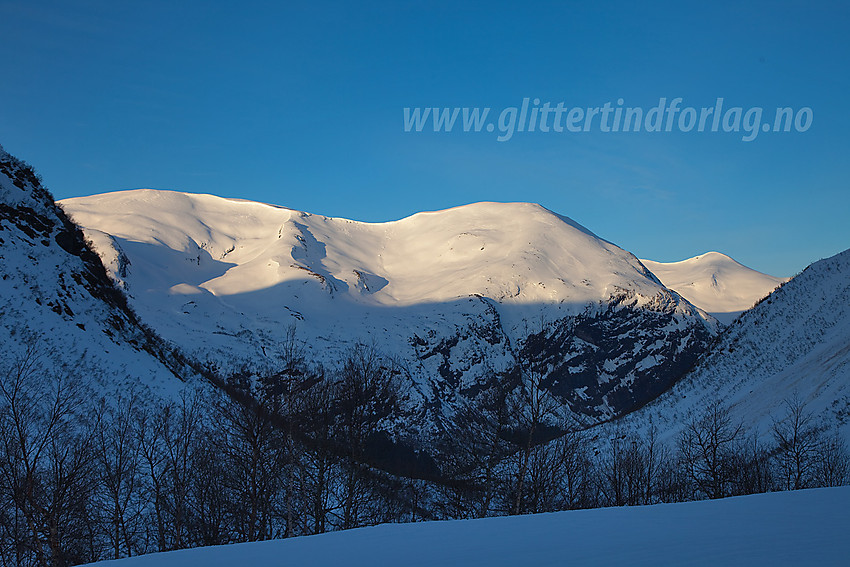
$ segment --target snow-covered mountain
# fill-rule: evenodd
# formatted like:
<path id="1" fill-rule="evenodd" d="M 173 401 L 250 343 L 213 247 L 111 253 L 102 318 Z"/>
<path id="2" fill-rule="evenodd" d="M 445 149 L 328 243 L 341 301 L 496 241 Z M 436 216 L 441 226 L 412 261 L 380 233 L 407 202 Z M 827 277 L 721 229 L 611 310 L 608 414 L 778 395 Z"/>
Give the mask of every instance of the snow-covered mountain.
<path id="1" fill-rule="evenodd" d="M 651 422 L 669 435 L 673 435 L 692 417 L 716 400 L 730 407 L 734 418 L 765 433 L 775 419 L 781 419 L 786 409 L 784 402 L 797 397 L 827 428 L 839 424 L 846 439 L 850 439 L 850 249 L 830 258 L 818 261 L 780 287 L 733 323 L 692 371 L 669 391 L 644 408 L 626 418 L 627 422 L 645 425 Z"/>
<path id="2" fill-rule="evenodd" d="M 81 232 L 55 204 L 31 168 L 0 148 L 0 342 L 3 346 L 0 356 L 0 372 L 16 365 L 29 350 L 38 372 L 70 374 L 92 386 L 95 394 L 108 396 L 118 390 L 134 388 L 170 397 L 181 388 L 182 380 L 196 377 L 195 373 L 171 347 L 142 325 L 126 304 L 126 299 L 109 278 L 98 256 L 91 251 Z"/>
<path id="3" fill-rule="evenodd" d="M 401 362 L 409 377 L 406 407 L 424 429 L 449 422 L 455 409 L 499 378 L 513 372 L 521 360 L 533 359 L 546 365 L 544 384 L 583 420 L 599 420 L 627 411 L 655 397 L 689 369 L 715 332 L 715 321 L 663 286 L 633 255 L 600 238 L 573 221 L 533 204 L 480 203 L 442 211 L 421 213 L 390 223 L 366 223 L 309 214 L 267 204 L 168 191 L 135 190 L 64 200 L 62 204 L 91 240 L 114 279 L 124 287 L 141 318 L 191 355 L 216 367 L 225 375 L 247 369 L 256 373 L 273 372 L 287 328 L 293 325 L 312 359 L 333 365 L 354 342 L 372 343 Z"/>
<path id="4" fill-rule="evenodd" d="M 509 478 L 525 479 L 509 458 L 495 465 L 501 476 L 490 478 L 491 459 L 465 458 L 464 452 L 482 450 L 476 442 L 439 443 L 484 432 L 497 459 L 512 451 L 498 446 L 528 431 L 527 445 L 554 432 L 543 424 L 527 426 L 522 414 L 547 405 L 535 396 L 525 407 L 515 380 L 525 380 L 532 391 L 548 390 L 562 404 L 549 425 L 592 425 L 616 416 L 639 431 L 655 426 L 667 441 L 716 399 L 730 407 L 734 418 L 765 433 L 793 396 L 828 427 L 838 424 L 850 440 L 850 250 L 814 264 L 717 333 L 716 320 L 671 289 L 632 255 L 568 219 L 534 204 L 482 203 L 375 224 L 312 215 L 272 205 L 175 192 L 138 190 L 68 200 L 63 204 L 86 233 L 52 199 L 30 167 L 0 150 L 0 376 L 6 385 L 21 355 L 35 348 L 39 361 L 32 376 L 72 375 L 86 382 L 92 395 L 107 397 L 131 389 L 172 398 L 188 383 L 242 385 L 254 378 L 280 388 L 274 393 L 295 383 L 303 395 L 272 423 L 306 422 L 303 430 L 290 427 L 291 440 L 308 455 L 296 468 L 305 479 L 311 477 L 310 458 L 335 467 L 327 477 L 343 491 L 348 470 L 368 472 L 366 499 L 396 491 L 393 474 L 461 484 L 487 466 L 487 481 L 513 502 Z M 645 546 L 647 563 L 727 560 L 731 548 L 750 564 L 754 541 L 764 562 L 843 559 L 844 492 L 833 491 L 828 496 L 768 495 L 751 508 L 740 500 L 672 506 L 540 516 L 535 519 L 433 524 L 428 527 L 376 528 L 361 542 L 360 532 L 235 548 L 217 555 L 215 548 L 140 559 L 140 566 L 159 561 L 225 563 L 254 554 L 256 563 L 278 554 L 314 559 L 318 551 L 353 542 L 344 552 L 348 562 L 374 563 L 377 548 L 392 562 L 435 538 L 450 544 L 416 556 L 423 564 L 475 557 L 486 546 L 488 563 L 560 563 L 567 552 L 600 563 L 617 562 Z M 767 281 L 722 255 L 709 254 L 683 263 L 665 274 L 708 308 L 738 306 Z M 322 380 L 350 376 L 336 368 L 352 344 L 368 343 L 394 358 L 392 370 L 403 384 L 401 409 L 388 402 L 354 380 L 324 390 Z M 283 368 L 293 328 L 310 359 L 327 365 L 324 375 Z M 514 395 L 494 415 L 474 405 L 499 385 Z M 577 533 L 595 522 L 592 533 L 554 552 L 543 544 L 556 534 Z M 327 437 L 308 437 L 316 407 L 340 413 L 317 425 Z M 802 533 L 797 522 L 780 522 L 789 505 L 798 506 L 807 519 Z M 693 533 L 721 544 L 694 553 Z M 213 437 L 222 420 L 213 419 L 200 430 L 199 437 Z M 588 434 L 595 443 L 609 432 L 603 425 Z M 410 507 L 416 518 L 419 498 L 410 492 Z M 619 546 L 607 545 L 613 524 Z M 658 549 L 673 533 L 678 544 Z M 329 553 L 322 559 L 337 564 L 341 555 Z M 250 409 L 252 401 L 228 389 Z M 343 525 L 363 525 L 365 516 Z M 265 412 L 245 412 L 248 420 Z M 347 423 L 346 404 L 354 408 Z"/>
<path id="5" fill-rule="evenodd" d="M 739 315 L 767 295 L 787 279 L 767 275 L 742 265 L 730 257 L 718 252 L 708 252 L 683 261 L 667 263 L 645 260 L 640 260 L 669 289 L 674 290 L 693 304 L 707 312 L 724 324 L 729 324 Z"/>

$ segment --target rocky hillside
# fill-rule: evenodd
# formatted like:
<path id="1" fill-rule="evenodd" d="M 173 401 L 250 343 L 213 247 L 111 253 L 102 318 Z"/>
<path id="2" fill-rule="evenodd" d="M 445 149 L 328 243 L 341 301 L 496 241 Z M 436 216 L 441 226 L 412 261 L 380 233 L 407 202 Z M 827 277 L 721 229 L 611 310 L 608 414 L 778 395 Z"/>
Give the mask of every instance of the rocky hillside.
<path id="1" fill-rule="evenodd" d="M 827 427 L 839 426 L 850 440 L 850 249 L 830 258 L 816 262 L 779 288 L 732 324 L 694 370 L 659 399 L 625 420 L 634 423 L 645 424 L 652 422 L 669 435 L 675 434 L 688 419 L 717 399 L 731 408 L 734 417 L 749 426 L 768 431 L 774 419 L 780 419 L 786 410 L 785 401 L 796 398 Z"/>
<path id="2" fill-rule="evenodd" d="M 4 350 L 0 354 L 0 368 L 7 370 L 29 356 L 39 370 L 48 373 L 58 372 L 85 380 L 98 396 L 118 389 L 143 387 L 154 394 L 171 395 L 180 389 L 184 380 L 196 379 L 197 375 L 176 350 L 143 325 L 129 306 L 125 295 L 114 285 L 97 254 L 92 251 L 82 232 L 55 203 L 31 167 L 0 149 L 0 335 Z"/>

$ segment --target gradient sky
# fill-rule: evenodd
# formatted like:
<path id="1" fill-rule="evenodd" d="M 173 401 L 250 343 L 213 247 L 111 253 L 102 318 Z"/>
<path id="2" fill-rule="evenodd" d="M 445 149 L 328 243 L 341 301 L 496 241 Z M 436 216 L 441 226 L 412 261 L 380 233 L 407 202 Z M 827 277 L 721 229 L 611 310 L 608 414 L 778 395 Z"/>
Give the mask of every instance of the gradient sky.
<path id="1" fill-rule="evenodd" d="M 415 213 L 484 200 L 540 202 L 643 258 L 670 262 L 715 249 L 766 273 L 789 277 L 813 261 L 850 247 L 850 10 L 846 3 L 673 3 L 500 4 L 490 3 L 157 2 L 0 2 L 0 145 L 35 166 L 57 199 L 146 186 L 270 202 L 315 213 L 372 221 L 394 220 Z M 487 133 L 404 133 L 403 107 L 520 106 L 523 96 L 588 108 L 623 98 L 626 106 L 654 107 L 660 98 L 684 97 L 684 106 L 711 106 L 721 96 L 728 106 L 764 107 L 766 117 L 778 106 L 811 107 L 814 119 L 809 131 L 760 134 L 753 142 L 741 142 L 741 133 L 519 133 L 503 144 Z"/>

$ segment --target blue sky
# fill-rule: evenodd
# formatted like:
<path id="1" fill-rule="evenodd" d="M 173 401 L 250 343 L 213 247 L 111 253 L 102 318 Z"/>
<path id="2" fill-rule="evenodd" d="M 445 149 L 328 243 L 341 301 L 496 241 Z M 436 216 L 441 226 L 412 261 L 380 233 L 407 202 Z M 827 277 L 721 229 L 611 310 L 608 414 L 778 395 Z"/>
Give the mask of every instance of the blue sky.
<path id="1" fill-rule="evenodd" d="M 142 187 L 183 190 L 264 201 L 322 214 L 375 222 L 482 200 L 539 202 L 642 257 L 670 262 L 715 249 L 773 275 L 793 275 L 811 262 L 850 247 L 850 108 L 850 9 L 843 3 L 648 3 L 524 4 L 395 2 L 358 4 L 310 2 L 0 2 L 0 144 L 36 167 L 57 198 Z M 812 108 L 813 122 L 806 132 L 761 133 L 749 143 L 727 132 L 519 133 L 502 144 L 490 133 L 403 132 L 403 107 L 519 107 L 524 96 L 579 107 L 596 107 L 623 97 L 626 106 L 656 107 L 660 98 L 683 97 L 683 106 L 713 106 L 719 96 L 727 106 L 764 107 L 766 118 L 777 107 Z"/>

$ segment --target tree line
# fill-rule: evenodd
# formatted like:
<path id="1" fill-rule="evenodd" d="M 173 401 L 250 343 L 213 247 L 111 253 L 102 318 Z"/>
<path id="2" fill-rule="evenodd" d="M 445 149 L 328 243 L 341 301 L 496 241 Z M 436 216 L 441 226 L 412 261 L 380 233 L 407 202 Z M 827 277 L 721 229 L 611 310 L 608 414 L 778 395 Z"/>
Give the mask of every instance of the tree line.
<path id="1" fill-rule="evenodd" d="M 480 517 L 608 506 L 637 505 L 846 484 L 850 478 L 850 458 L 841 436 L 823 429 L 799 399 L 791 399 L 768 435 L 746 430 L 721 403 L 714 403 L 688 422 L 674 443 L 662 442 L 657 428 L 635 433 L 615 424 L 583 430 L 552 423 L 559 404 L 543 386 L 543 370 L 528 362 L 481 394 L 455 419 L 457 429 L 434 444 L 430 473 L 412 466 L 409 473 L 390 472 L 375 459 L 375 438 L 398 413 L 403 393 L 402 369 L 370 347 L 355 347 L 332 369 L 310 368 L 294 345 L 282 358 L 279 370 L 265 377 L 234 376 L 218 390 L 190 389 L 166 402 L 133 390 L 117 391 L 101 399 L 92 395 L 79 371 L 46 371 L 35 343 L 24 354 L 0 366 L 0 563 L 10 566 L 63 566 L 182 548 L 289 537 L 391 522 Z"/>

